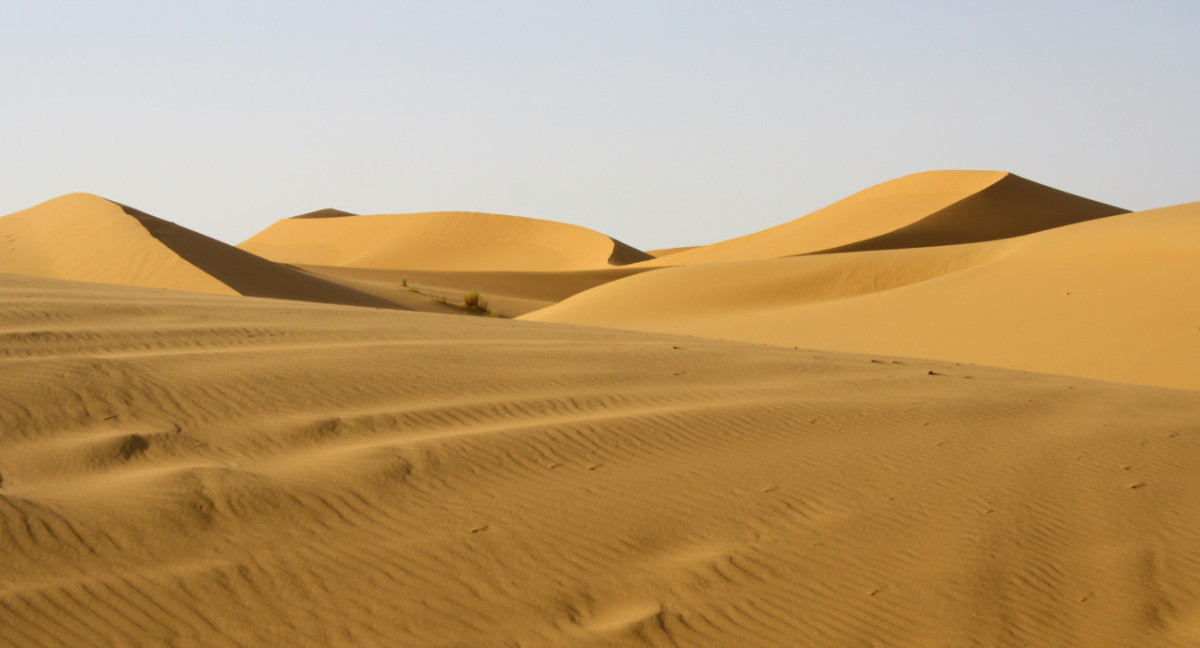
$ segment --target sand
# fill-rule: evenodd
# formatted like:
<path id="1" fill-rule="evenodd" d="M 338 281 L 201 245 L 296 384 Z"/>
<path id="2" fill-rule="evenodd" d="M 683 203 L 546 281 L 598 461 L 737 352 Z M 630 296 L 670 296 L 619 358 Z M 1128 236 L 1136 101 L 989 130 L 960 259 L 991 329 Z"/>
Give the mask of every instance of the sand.
<path id="1" fill-rule="evenodd" d="M 281 220 L 240 244 L 239 248 L 275 261 L 291 264 L 401 270 L 481 271 L 572 271 L 601 269 L 651 259 L 649 255 L 599 233 L 579 226 L 521 217 L 471 212 L 440 212 L 409 214 L 349 215 L 335 210 L 321 210 L 316 218 L 309 214 Z"/>
<path id="2" fill-rule="evenodd" d="M 1088 221 L 1020 237 L 973 244 L 832 254 L 687 266 L 660 270 L 609 283 L 525 316 L 532 319 L 714 337 L 792 346 L 944 359 L 1134 383 L 1200 389 L 1200 300 L 1187 297 L 1200 291 L 1200 202 Z"/>
<path id="3" fill-rule="evenodd" d="M 919 247 L 999 239 L 1128 211 L 1038 184 L 1004 171 L 928 171 L 881 183 L 805 216 L 762 231 L 708 245 L 661 255 L 645 264 L 654 266 L 753 260 L 822 252 Z"/>
<path id="4" fill-rule="evenodd" d="M 0 395 L 0 556 L 0 643 L 7 645 L 409 645 L 413 646 L 820 645 L 1185 645 L 1197 639 L 1200 550 L 1196 462 L 1200 460 L 1200 393 L 1052 377 L 942 362 L 859 356 L 597 329 L 106 286 L 7 276 L 0 279 Z"/>
<path id="5" fill-rule="evenodd" d="M 97 196 L 76 193 L 0 219 L 0 374 L 0 646 L 1191 646 L 1200 638 L 1200 308 L 1200 203 L 1131 213 L 997 171 L 921 173 L 878 185 L 796 221 L 713 245 L 640 252 L 597 232 L 547 221 L 465 213 L 360 216 L 328 208 L 279 222 L 237 248 Z M 465 307 L 461 299 L 477 291 L 488 305 Z"/>
<path id="6" fill-rule="evenodd" d="M 399 306 L 269 261 L 138 210 L 89 194 L 76 192 L 0 218 L 0 272 L 73 280 L 162 288 L 217 294 L 232 294 L 370 306 Z"/>

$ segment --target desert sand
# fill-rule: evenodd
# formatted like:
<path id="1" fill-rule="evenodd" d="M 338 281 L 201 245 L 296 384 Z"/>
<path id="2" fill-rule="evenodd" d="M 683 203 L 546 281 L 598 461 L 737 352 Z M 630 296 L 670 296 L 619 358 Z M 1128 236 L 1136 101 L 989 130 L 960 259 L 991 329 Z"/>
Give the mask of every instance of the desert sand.
<path id="1" fill-rule="evenodd" d="M 674 265 L 760 259 L 824 252 L 921 247 L 999 239 L 1128 211 L 1060 191 L 1003 171 L 927 171 L 880 183 L 808 215 L 759 232 L 692 249 L 664 250 L 647 265 Z"/>
<path id="2" fill-rule="evenodd" d="M 1132 213 L 996 171 L 922 173 L 878 185 L 803 218 L 729 241 L 643 253 L 592 230 L 516 217 L 455 213 L 365 216 L 325 209 L 275 224 L 237 249 L 129 207 L 85 194 L 71 194 L 0 219 L 0 540 L 0 645 L 359 646 L 1185 646 L 1200 642 L 1200 338 L 1200 203 Z M 485 309 L 458 302 L 476 290 L 497 306 Z"/>
<path id="3" fill-rule="evenodd" d="M 802 347 L 935 358 L 1142 384 L 1200 389 L 1200 293 L 1200 202 L 1088 221 L 1017 237 L 979 243 L 852 252 L 682 266 L 639 275 L 606 284 L 525 316 L 532 319 L 714 337 Z"/>
<path id="4" fill-rule="evenodd" d="M 0 218 L 0 272 L 126 285 L 153 287 L 218 294 L 231 294 L 374 306 L 392 305 L 384 301 L 262 259 L 215 240 L 140 211 L 90 194 L 79 193 L 63 196 L 28 209 Z"/>
<path id="5" fill-rule="evenodd" d="M 279 221 L 239 245 L 241 249 L 278 262 L 289 264 L 403 270 L 480 271 L 568 271 L 604 268 L 650 259 L 649 255 L 592 230 L 568 224 L 514 216 L 468 212 L 440 212 L 409 214 L 356 215 L 329 209 Z"/>
<path id="6" fill-rule="evenodd" d="M 443 311 L 442 302 L 460 302 L 467 294 L 486 292 L 485 307 L 479 311 L 512 318 L 546 307 L 579 292 L 648 269 L 629 266 L 654 257 L 600 233 L 577 226 L 531 218 L 472 212 L 445 212 L 362 215 L 327 208 L 278 221 L 238 246 L 242 250 L 300 269 L 310 275 L 415 310 Z"/>

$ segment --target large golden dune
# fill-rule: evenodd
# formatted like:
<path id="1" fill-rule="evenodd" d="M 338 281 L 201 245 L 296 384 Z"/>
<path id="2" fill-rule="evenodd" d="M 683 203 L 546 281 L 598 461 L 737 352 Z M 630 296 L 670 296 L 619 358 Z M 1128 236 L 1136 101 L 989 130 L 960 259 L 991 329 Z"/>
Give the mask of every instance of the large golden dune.
<path id="1" fill-rule="evenodd" d="M 1200 299 L 1200 264 L 1200 202 L 1175 207 L 1112 216 L 1009 239 L 961 245 L 855 252 L 684 266 L 645 273 L 600 286 L 524 317 L 531 319 L 706 336 L 791 346 L 935 358 L 1154 385 L 1200 389 Z"/>
<path id="2" fill-rule="evenodd" d="M 808 253 L 935 246 L 1004 238 L 1091 219 L 1122 213 L 1126 210 L 1069 194 L 1003 171 L 932 171 L 914 174 L 876 185 L 805 216 L 759 232 L 655 258 L 648 265 L 674 265 L 774 258 Z"/>
<path id="3" fill-rule="evenodd" d="M 0 219 L 0 272 L 134 286 L 155 287 L 216 294 L 229 294 L 338 303 L 396 307 L 388 302 L 282 266 L 135 209 L 90 194 L 78 193 L 66 195 Z"/>
<path id="4" fill-rule="evenodd" d="M 529 218 L 472 212 L 441 212 L 410 214 L 349 215 L 342 212 L 328 211 L 279 221 L 238 246 L 243 249 L 279 262 L 293 264 L 381 269 L 453 271 L 574 271 L 599 269 L 644 260 L 651 257 L 602 234 L 577 226 Z"/>

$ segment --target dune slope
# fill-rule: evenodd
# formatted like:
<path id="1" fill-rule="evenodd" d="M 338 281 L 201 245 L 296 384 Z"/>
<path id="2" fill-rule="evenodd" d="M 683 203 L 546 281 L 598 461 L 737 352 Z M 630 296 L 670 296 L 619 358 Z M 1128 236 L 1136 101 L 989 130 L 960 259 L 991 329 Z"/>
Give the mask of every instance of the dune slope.
<path id="1" fill-rule="evenodd" d="M 380 269 L 454 271 L 571 271 L 601 269 L 649 259 L 649 255 L 592 230 L 576 226 L 521 217 L 469 212 L 439 212 L 412 214 L 341 215 L 325 210 L 320 217 L 301 217 L 281 220 L 239 245 L 242 249 L 278 262 L 317 266 L 339 266 Z"/>
<path id="2" fill-rule="evenodd" d="M 624 646 L 961 645 L 1186 646 L 1200 633 L 1200 478 L 1200 394 L 939 363 L 841 355 L 640 333 L 273 301 L 0 275 L 0 645 Z"/>
<path id="3" fill-rule="evenodd" d="M 1067 193 L 1007 173 L 994 171 L 932 171 L 914 174 L 876 185 L 803 217 L 752 234 L 671 254 L 649 261 L 646 265 L 677 265 L 774 258 L 819 252 L 920 247 L 981 241 L 1012 237 L 1077 222 L 1123 213 L 1128 211 Z"/>
<path id="4" fill-rule="evenodd" d="M 138 220 L 126 213 L 122 206 L 94 195 L 78 193 L 66 195 L 0 218 L 0 243 L 5 249 L 0 258 L 0 272 L 41 276 L 52 278 L 165 288 L 222 294 L 238 294 L 235 290 L 186 260 L 156 239 Z"/>
<path id="5" fill-rule="evenodd" d="M 616 279 L 649 270 L 635 265 L 592 270 L 551 272 L 401 270 L 330 266 L 296 266 L 304 271 L 348 287 L 393 301 L 419 306 L 405 301 L 405 297 L 423 299 L 444 297 L 452 303 L 460 303 L 465 294 L 477 292 L 486 304 L 486 310 L 491 310 L 501 317 L 511 318 L 552 305 L 572 295 Z"/>
<path id="6" fill-rule="evenodd" d="M 1136 383 L 1200 389 L 1200 301 L 1186 297 L 1200 292 L 1200 203 L 1195 203 L 1084 222 L 1012 239 L 954 246 L 844 253 L 655 270 L 591 289 L 525 318 L 707 336 L 804 347 L 946 359 Z"/>
<path id="7" fill-rule="evenodd" d="M 220 294 L 230 294 L 395 308 L 393 303 L 276 264 L 146 213 L 87 193 L 67 195 L 0 219 L 0 272 L 64 279 L 173 289 Z"/>

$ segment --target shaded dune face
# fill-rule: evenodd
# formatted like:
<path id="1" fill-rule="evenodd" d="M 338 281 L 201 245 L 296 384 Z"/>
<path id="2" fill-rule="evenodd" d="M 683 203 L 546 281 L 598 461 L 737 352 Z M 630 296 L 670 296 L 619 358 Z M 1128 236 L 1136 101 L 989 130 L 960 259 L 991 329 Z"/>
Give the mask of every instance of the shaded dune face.
<path id="1" fill-rule="evenodd" d="M 923 360 L 817 352 L 638 333 L 0 276 L 0 645 L 545 646 L 1016 645 L 1179 646 L 1195 637 L 1200 559 L 1197 518 L 1200 401 L 1194 392 L 1126 386 Z"/>
<path id="2" fill-rule="evenodd" d="M 1200 301 L 1180 298 L 1200 291 L 1200 202 L 1174 207 L 1091 219 L 1023 236 L 968 244 L 842 252 L 773 259 L 690 265 L 647 272 L 599 286 L 523 317 L 528 319 L 596 325 L 866 353 L 873 352 L 964 361 L 1118 381 L 1200 389 L 1200 345 L 1196 341 L 1196 322 L 1200 320 Z"/>
<path id="3" fill-rule="evenodd" d="M 471 213 L 358 216 L 330 208 L 279 222 L 237 249 L 129 207 L 85 194 L 65 196 L 0 219 L 0 646 L 117 645 L 230 646 L 1188 646 L 1200 636 L 1200 426 L 1200 223 L 1200 203 L 1129 213 L 996 171 L 921 173 L 878 185 L 796 221 L 710 246 L 662 250 L 657 259 L 590 230 L 530 219 Z M 370 294 L 427 302 L 429 284 L 457 298 L 487 281 L 493 299 L 528 322 L 354 307 Z"/>
<path id="4" fill-rule="evenodd" d="M 676 253 L 650 261 L 648 265 L 679 265 L 761 259 L 825 252 L 935 246 L 1006 238 L 1077 222 L 1122 213 L 1126 210 L 1056 190 L 1005 172 L 985 171 L 932 171 L 912 175 L 881 183 L 801 218 L 749 235 Z"/>
<path id="5" fill-rule="evenodd" d="M 134 218 L 125 213 L 119 205 L 90 194 L 70 194 L 1 218 L 0 229 L 7 248 L 0 258 L 0 271 L 62 279 L 177 289 L 234 295 L 233 289 L 183 259 L 155 238 Z"/>
<path id="6" fill-rule="evenodd" d="M 1011 174 L 1005 174 L 1001 179 L 985 188 L 910 224 L 884 234 L 818 252 L 824 253 L 940 246 L 1002 239 L 1129 212 L 1124 209 L 1097 202 L 1042 185 Z"/>
<path id="7" fill-rule="evenodd" d="M 297 219 L 324 218 L 334 218 L 348 216 L 356 216 L 357 214 L 332 208 L 326 208 L 291 217 Z"/>
<path id="8" fill-rule="evenodd" d="M 602 269 L 649 259 L 649 255 L 604 235 L 581 227 L 520 217 L 468 212 L 436 212 L 430 213 L 283 219 L 238 246 L 243 249 L 279 262 L 305 265 L 414 270 L 463 271 L 574 271 Z"/>
<path id="9" fill-rule="evenodd" d="M 222 294 L 231 294 L 378 307 L 395 307 L 391 303 L 276 264 L 140 211 L 88 194 L 71 194 L 0 219 L 0 234 L 10 247 L 0 258 L 0 271 L 56 278 L 164 288 Z"/>
<path id="10" fill-rule="evenodd" d="M 122 210 L 142 224 L 152 236 L 184 259 L 245 296 L 263 297 L 378 307 L 401 308 L 395 304 L 280 265 L 127 206 L 121 205 Z"/>

